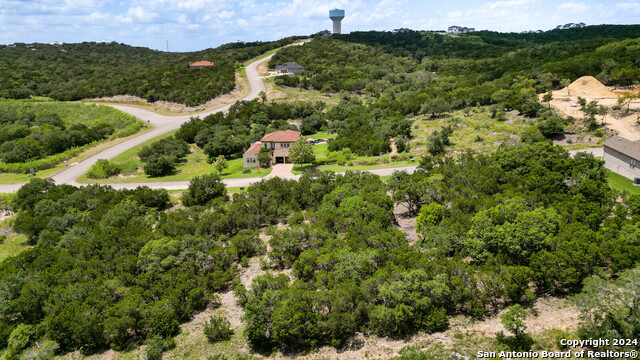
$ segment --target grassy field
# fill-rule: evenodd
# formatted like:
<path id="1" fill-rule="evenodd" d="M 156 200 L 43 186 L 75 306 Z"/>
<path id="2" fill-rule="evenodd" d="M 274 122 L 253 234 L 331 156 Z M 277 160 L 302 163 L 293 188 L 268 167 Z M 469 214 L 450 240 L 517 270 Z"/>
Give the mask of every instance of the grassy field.
<path id="1" fill-rule="evenodd" d="M 306 90 L 301 88 L 281 87 L 275 84 L 274 78 L 268 78 L 264 80 L 267 91 L 268 100 L 275 100 L 288 102 L 299 101 L 313 101 L 311 102 L 321 101 L 331 106 L 338 104 L 340 100 L 340 93 L 328 94 L 324 94 L 315 90 Z"/>
<path id="2" fill-rule="evenodd" d="M 82 161 L 91 156 L 110 147 L 146 132 L 147 132 L 153 129 L 151 127 L 145 126 L 142 130 L 135 134 L 125 137 L 102 143 L 81 153 L 78 155 L 66 161 L 66 163 L 61 163 L 54 167 L 49 169 L 39 171 L 36 173 L 36 177 L 43 178 L 51 177 L 69 166 L 70 165 Z M 29 174 L 0 173 L 0 184 L 28 182 L 31 178 Z"/>
<path id="3" fill-rule="evenodd" d="M 627 191 L 631 194 L 640 195 L 640 186 L 634 186 L 633 181 L 623 176 L 613 172 L 609 170 L 605 170 L 607 171 L 607 177 L 609 185 L 614 189 L 621 191 Z"/>
<path id="4" fill-rule="evenodd" d="M 354 156 L 352 160 L 343 165 L 337 164 L 315 165 L 295 165 L 292 172 L 297 175 L 317 171 L 324 171 L 343 172 L 351 170 L 355 171 L 360 170 L 366 170 L 416 165 L 416 162 L 411 162 L 409 154 L 395 156 L 387 155 L 368 157 Z M 317 160 L 328 160 L 333 153 L 329 151 L 327 143 L 322 143 L 313 146 L 313 150 Z M 311 138 L 335 138 L 334 134 L 324 132 L 320 132 L 307 137 Z"/>
<path id="5" fill-rule="evenodd" d="M 435 130 L 439 130 L 448 125 L 453 125 L 454 131 L 450 138 L 452 144 L 446 148 L 448 152 L 464 151 L 468 149 L 481 152 L 493 150 L 502 143 L 514 143 L 519 141 L 519 135 L 521 131 L 535 121 L 511 114 L 507 114 L 507 121 L 499 121 L 492 119 L 487 108 L 471 108 L 466 111 L 456 111 L 444 117 L 433 119 L 428 116 L 420 116 L 414 117 L 414 127 L 412 131 L 414 138 L 411 143 L 411 152 L 415 155 L 426 155 L 426 139 Z"/>
<path id="6" fill-rule="evenodd" d="M 143 164 L 137 155 L 140 149 L 147 144 L 141 144 L 119 155 L 112 159 L 113 162 L 120 164 L 123 168 L 122 176 L 98 180 L 88 178 L 84 175 L 76 181 L 83 183 L 116 183 L 139 182 L 184 181 L 190 180 L 194 177 L 210 173 L 214 170 L 212 165 L 207 162 L 207 158 L 202 149 L 198 148 L 194 143 L 192 147 L 193 152 L 186 157 L 185 161 L 178 166 L 175 174 L 162 177 L 150 177 L 144 174 L 142 168 Z M 244 172 L 242 158 L 228 160 L 228 167 L 222 174 L 222 178 L 233 178 L 262 177 L 268 175 L 272 169 L 252 169 L 247 173 Z M 158 140 L 173 135 L 174 131 L 157 137 L 153 141 Z"/>

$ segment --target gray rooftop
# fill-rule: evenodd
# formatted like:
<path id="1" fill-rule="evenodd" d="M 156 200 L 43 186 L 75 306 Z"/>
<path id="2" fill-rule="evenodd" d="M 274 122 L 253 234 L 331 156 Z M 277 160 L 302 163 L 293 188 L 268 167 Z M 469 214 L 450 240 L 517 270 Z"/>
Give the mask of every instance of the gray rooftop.
<path id="1" fill-rule="evenodd" d="M 619 152 L 632 158 L 640 161 L 640 140 L 633 141 L 623 138 L 619 136 L 614 136 L 604 142 L 602 146 L 607 147 Z"/>
<path id="2" fill-rule="evenodd" d="M 286 68 L 287 69 L 304 69 L 304 67 L 294 62 L 289 62 L 279 65 L 276 66 L 276 69 Z"/>

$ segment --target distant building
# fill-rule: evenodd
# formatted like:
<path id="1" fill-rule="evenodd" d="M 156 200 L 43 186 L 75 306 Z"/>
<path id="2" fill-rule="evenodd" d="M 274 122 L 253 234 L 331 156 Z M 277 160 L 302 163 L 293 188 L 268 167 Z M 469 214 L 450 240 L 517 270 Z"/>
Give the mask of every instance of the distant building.
<path id="1" fill-rule="evenodd" d="M 275 68 L 277 73 L 279 74 L 288 75 L 292 74 L 297 75 L 301 75 L 305 69 L 306 68 L 294 62 L 288 62 L 283 64 L 275 66 Z"/>
<path id="2" fill-rule="evenodd" d="M 328 30 L 324 30 L 319 32 L 318 32 L 313 35 L 317 36 L 330 36 L 332 33 Z"/>
<path id="3" fill-rule="evenodd" d="M 578 23 L 568 23 L 564 25 L 559 25 L 554 29 L 562 29 L 560 30 L 566 29 L 577 28 L 581 28 L 586 27 L 586 24 L 582 22 Z"/>
<path id="4" fill-rule="evenodd" d="M 458 26 L 450 26 L 447 32 L 450 34 L 455 34 L 464 33 L 475 32 L 475 28 L 470 28 Z"/>
<path id="5" fill-rule="evenodd" d="M 245 168 L 252 168 L 258 166 L 258 155 L 262 147 L 268 150 L 271 164 L 286 164 L 291 163 L 289 156 L 289 148 L 301 137 L 301 132 L 292 130 L 287 130 L 285 131 L 278 131 L 267 134 L 258 142 L 255 143 L 244 152 L 243 157 L 243 164 Z"/>
<path id="6" fill-rule="evenodd" d="M 54 46 L 60 46 L 64 45 L 64 42 L 54 41 L 55 42 L 50 42 L 49 45 Z"/>
<path id="7" fill-rule="evenodd" d="M 603 158 L 606 168 L 618 174 L 626 177 L 630 179 L 640 178 L 640 140 L 632 141 L 618 136 L 614 136 L 603 143 L 603 149 L 604 151 Z"/>
<path id="8" fill-rule="evenodd" d="M 200 68 L 214 66 L 214 64 L 213 62 L 205 61 L 199 61 L 197 62 L 196 62 L 189 64 L 189 67 Z"/>
<path id="9" fill-rule="evenodd" d="M 396 33 L 401 33 L 410 32 L 413 30 L 406 28 L 401 28 L 397 29 L 394 29 L 393 32 Z"/>

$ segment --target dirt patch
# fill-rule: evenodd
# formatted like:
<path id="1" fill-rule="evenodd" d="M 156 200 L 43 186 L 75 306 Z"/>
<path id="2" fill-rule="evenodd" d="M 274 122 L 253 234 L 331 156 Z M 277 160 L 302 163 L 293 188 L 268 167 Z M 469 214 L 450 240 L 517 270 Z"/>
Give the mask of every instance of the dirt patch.
<path id="1" fill-rule="evenodd" d="M 394 215 L 398 224 L 394 226 L 396 228 L 405 233 L 408 241 L 410 245 L 415 244 L 419 239 L 419 238 L 416 232 L 416 218 L 411 215 L 407 209 L 406 205 L 402 204 L 398 204 L 394 206 Z"/>
<path id="2" fill-rule="evenodd" d="M 573 133 L 565 133 L 552 138 L 554 145 L 560 145 L 583 144 L 597 144 L 601 139 L 601 138 L 589 135 L 585 135 Z"/>
<path id="3" fill-rule="evenodd" d="M 584 115 L 578 103 L 578 97 L 584 97 L 588 102 L 597 101 L 599 105 L 603 105 L 611 108 L 617 105 L 619 94 L 607 87 L 591 76 L 586 76 L 577 80 L 567 87 L 553 92 L 553 99 L 549 104 L 565 116 L 569 116 L 579 119 L 583 119 Z M 597 122 L 605 124 L 606 128 L 611 130 L 621 136 L 633 141 L 640 140 L 640 130 L 638 127 L 638 114 L 631 113 L 614 116 L 611 112 L 603 118 L 597 116 Z M 632 101 L 629 108 L 636 111 L 640 110 L 640 101 Z M 542 101 L 542 93 L 539 100 Z"/>
<path id="4" fill-rule="evenodd" d="M 527 327 L 527 332 L 531 334 L 539 334 L 552 329 L 568 330 L 577 328 L 579 320 L 579 310 L 566 300 L 549 297 L 537 299 L 532 309 L 528 310 L 529 316 L 526 321 Z M 452 321 L 452 326 L 450 332 L 454 330 L 477 331 L 488 336 L 494 336 L 497 332 L 505 330 L 501 323 L 500 315 L 506 311 L 506 309 L 498 314 L 486 320 L 469 324 L 467 318 L 458 318 Z"/>
<path id="5" fill-rule="evenodd" d="M 14 216 L 14 214 L 12 211 L 4 210 L 2 211 L 0 211 L 0 222 L 4 222 L 3 221 L 8 219 Z"/>

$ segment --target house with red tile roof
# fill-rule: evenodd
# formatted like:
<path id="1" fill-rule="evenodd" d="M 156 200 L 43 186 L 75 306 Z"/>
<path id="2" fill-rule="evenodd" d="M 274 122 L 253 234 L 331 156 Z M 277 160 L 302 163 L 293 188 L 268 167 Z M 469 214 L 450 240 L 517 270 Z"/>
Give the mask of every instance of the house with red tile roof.
<path id="1" fill-rule="evenodd" d="M 214 63 L 209 61 L 199 61 L 197 62 L 196 62 L 189 64 L 189 67 L 201 68 L 206 67 L 214 66 Z"/>
<path id="2" fill-rule="evenodd" d="M 291 163 L 289 156 L 289 148 L 301 137 L 301 132 L 292 130 L 287 130 L 283 131 L 278 131 L 267 134 L 258 142 L 254 143 L 243 155 L 243 164 L 245 168 L 257 167 L 259 164 L 257 159 L 261 148 L 264 148 L 268 150 L 272 165 L 283 163 Z"/>
<path id="3" fill-rule="evenodd" d="M 245 151 L 243 155 L 243 164 L 244 168 L 250 168 L 257 167 L 259 164 L 258 159 L 258 155 L 262 146 L 261 142 L 256 142 Z"/>

